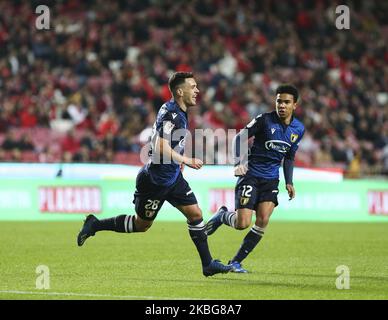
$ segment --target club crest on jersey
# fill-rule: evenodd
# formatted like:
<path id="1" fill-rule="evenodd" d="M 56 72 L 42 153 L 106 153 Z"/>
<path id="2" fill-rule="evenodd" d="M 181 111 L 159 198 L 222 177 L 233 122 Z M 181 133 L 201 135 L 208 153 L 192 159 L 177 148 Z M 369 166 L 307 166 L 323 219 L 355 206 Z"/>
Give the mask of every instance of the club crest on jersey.
<path id="1" fill-rule="evenodd" d="M 243 206 L 247 205 L 249 201 L 250 198 L 248 197 L 241 197 L 240 200 L 240 204 Z"/>
<path id="2" fill-rule="evenodd" d="M 290 138 L 292 143 L 293 143 L 298 139 L 299 135 L 297 134 L 292 133 Z"/>
<path id="3" fill-rule="evenodd" d="M 165 134 L 171 134 L 172 131 L 175 126 L 175 124 L 169 121 L 165 121 L 167 122 L 164 122 L 163 130 Z"/>

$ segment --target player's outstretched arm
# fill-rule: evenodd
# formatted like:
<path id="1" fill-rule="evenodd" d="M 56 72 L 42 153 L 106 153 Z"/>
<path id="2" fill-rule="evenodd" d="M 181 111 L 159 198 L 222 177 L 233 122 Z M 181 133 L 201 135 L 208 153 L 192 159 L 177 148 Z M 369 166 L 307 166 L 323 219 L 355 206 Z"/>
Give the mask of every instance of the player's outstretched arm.
<path id="1" fill-rule="evenodd" d="M 164 138 L 158 137 L 157 141 L 156 142 L 156 152 L 163 155 L 163 158 L 172 160 L 177 163 L 182 164 L 184 164 L 194 169 L 200 169 L 203 165 L 203 164 L 202 160 L 195 158 L 190 158 L 180 154 L 171 148 L 168 141 Z"/>

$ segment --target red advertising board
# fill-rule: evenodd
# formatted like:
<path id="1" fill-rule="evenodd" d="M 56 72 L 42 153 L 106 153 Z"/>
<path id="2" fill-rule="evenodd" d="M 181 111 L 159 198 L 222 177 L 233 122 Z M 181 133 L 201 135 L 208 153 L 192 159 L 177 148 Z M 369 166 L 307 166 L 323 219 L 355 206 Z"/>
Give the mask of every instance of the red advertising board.
<path id="1" fill-rule="evenodd" d="M 210 212 L 215 213 L 219 207 L 223 205 L 225 206 L 230 210 L 234 210 L 235 208 L 235 198 L 234 189 L 210 189 L 209 192 L 209 206 Z"/>
<path id="2" fill-rule="evenodd" d="M 376 190 L 369 190 L 368 193 L 368 210 L 369 214 L 374 215 L 387 215 L 388 217 L 388 190 L 384 190 L 380 191 Z"/>
<path id="3" fill-rule="evenodd" d="M 78 186 L 71 186 L 55 187 L 46 186 L 42 187 L 39 187 L 39 210 L 43 213 L 99 213 L 102 209 L 102 199 L 100 187 L 86 186 L 88 187 Z"/>

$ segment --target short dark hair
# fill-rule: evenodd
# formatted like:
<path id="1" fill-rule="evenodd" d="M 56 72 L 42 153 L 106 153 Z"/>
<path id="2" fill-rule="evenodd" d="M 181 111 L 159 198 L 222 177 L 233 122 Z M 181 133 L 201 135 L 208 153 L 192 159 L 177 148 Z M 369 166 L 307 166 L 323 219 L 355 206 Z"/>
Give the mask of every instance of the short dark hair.
<path id="1" fill-rule="evenodd" d="M 287 94 L 291 94 L 294 98 L 294 102 L 297 102 L 299 97 L 299 94 L 297 88 L 290 84 L 283 84 L 279 86 L 278 87 L 276 90 L 276 95 L 279 94 L 285 93 Z"/>
<path id="2" fill-rule="evenodd" d="M 194 77 L 192 72 L 175 72 L 170 78 L 168 82 L 168 84 L 170 91 L 174 94 L 177 87 L 185 82 L 185 79 Z"/>

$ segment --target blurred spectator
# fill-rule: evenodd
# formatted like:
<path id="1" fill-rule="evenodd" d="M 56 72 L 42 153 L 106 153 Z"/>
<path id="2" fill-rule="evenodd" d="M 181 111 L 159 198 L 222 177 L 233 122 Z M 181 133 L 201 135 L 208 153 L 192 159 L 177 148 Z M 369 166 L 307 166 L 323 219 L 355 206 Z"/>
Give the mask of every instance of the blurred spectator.
<path id="1" fill-rule="evenodd" d="M 61 162 L 66 163 L 72 163 L 73 161 L 73 154 L 69 151 L 65 151 L 62 155 L 62 157 Z"/>
<path id="2" fill-rule="evenodd" d="M 80 147 L 80 143 L 78 139 L 75 136 L 74 131 L 69 131 L 63 139 L 61 145 L 61 149 L 65 152 L 69 152 L 67 153 L 73 154 L 78 151 Z M 68 159 L 68 155 L 66 158 Z"/>
<path id="3" fill-rule="evenodd" d="M 115 113 L 111 112 L 107 113 L 105 113 L 101 115 L 100 121 L 98 125 L 98 133 L 101 137 L 105 137 L 109 134 L 113 134 L 112 135 L 117 133 L 119 129 L 119 122 Z"/>
<path id="4" fill-rule="evenodd" d="M 34 146 L 31 136 L 27 134 L 23 134 L 20 139 L 19 144 L 19 149 L 22 151 L 32 151 L 35 149 Z"/>
<path id="5" fill-rule="evenodd" d="M 20 114 L 20 126 L 23 128 L 30 128 L 34 127 L 38 124 L 38 120 L 34 107 L 31 106 L 26 109 L 28 110 L 23 110 Z"/>
<path id="6" fill-rule="evenodd" d="M 6 114 L 0 110 L 0 134 L 3 133 L 7 132 L 7 131 L 9 124 L 7 120 Z"/>
<path id="7" fill-rule="evenodd" d="M 40 161 L 38 162 L 50 163 L 59 162 L 61 158 L 59 154 L 58 154 L 53 146 L 46 146 L 39 154 L 38 160 Z"/>
<path id="8" fill-rule="evenodd" d="M 22 154 L 20 150 L 16 148 L 12 150 L 10 156 L 9 161 L 16 162 L 21 162 L 22 160 Z"/>
<path id="9" fill-rule="evenodd" d="M 5 162 L 6 160 L 6 155 L 5 151 L 1 148 L 0 149 L 0 162 Z"/>
<path id="10" fill-rule="evenodd" d="M 91 162 L 90 152 L 89 148 L 85 145 L 83 145 L 79 150 L 77 153 L 76 152 L 72 158 L 72 159 L 74 162 L 78 162 L 82 163 Z"/>
<path id="11" fill-rule="evenodd" d="M 8 151 L 19 148 L 19 141 L 16 137 L 16 135 L 15 131 L 8 131 L 5 136 L 5 138 L 1 146 L 3 150 Z"/>

